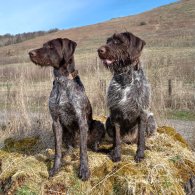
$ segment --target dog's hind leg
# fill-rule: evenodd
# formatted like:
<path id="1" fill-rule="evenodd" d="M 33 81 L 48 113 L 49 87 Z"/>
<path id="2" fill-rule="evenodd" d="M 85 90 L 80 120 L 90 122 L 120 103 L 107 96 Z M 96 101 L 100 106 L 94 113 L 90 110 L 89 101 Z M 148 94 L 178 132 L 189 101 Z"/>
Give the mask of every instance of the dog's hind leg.
<path id="1" fill-rule="evenodd" d="M 146 132 L 146 136 L 149 137 L 151 136 L 156 132 L 157 126 L 153 113 L 149 112 L 151 113 L 148 113 L 147 125 Z"/>
<path id="2" fill-rule="evenodd" d="M 106 121 L 106 125 L 105 123 L 106 127 L 106 132 L 108 133 L 109 137 L 112 137 L 113 138 L 115 130 L 115 127 L 113 123 L 112 125 L 111 119 L 109 116 Z"/>
<path id="3" fill-rule="evenodd" d="M 105 137 L 105 129 L 103 123 L 100 123 L 102 122 L 96 120 L 92 120 L 92 121 L 89 128 L 88 141 L 88 147 L 92 149 L 93 151 L 98 152 L 99 146 L 99 145 L 104 137 Z"/>
<path id="4" fill-rule="evenodd" d="M 60 123 L 58 117 L 55 121 L 54 119 L 53 122 L 52 126 L 54 134 L 55 142 L 55 158 L 53 168 L 50 170 L 49 175 L 52 176 L 59 170 L 61 163 L 62 151 L 61 153 L 62 141 L 62 127 Z"/>

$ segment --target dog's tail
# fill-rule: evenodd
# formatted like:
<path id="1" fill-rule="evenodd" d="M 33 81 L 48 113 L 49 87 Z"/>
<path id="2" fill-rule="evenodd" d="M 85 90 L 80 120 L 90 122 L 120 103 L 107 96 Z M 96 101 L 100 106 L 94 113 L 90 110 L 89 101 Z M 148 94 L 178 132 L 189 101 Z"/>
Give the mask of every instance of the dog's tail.
<path id="1" fill-rule="evenodd" d="M 112 125 L 110 117 L 108 117 L 105 124 L 106 127 L 106 131 L 109 137 L 113 138 L 115 130 L 115 127 Z"/>

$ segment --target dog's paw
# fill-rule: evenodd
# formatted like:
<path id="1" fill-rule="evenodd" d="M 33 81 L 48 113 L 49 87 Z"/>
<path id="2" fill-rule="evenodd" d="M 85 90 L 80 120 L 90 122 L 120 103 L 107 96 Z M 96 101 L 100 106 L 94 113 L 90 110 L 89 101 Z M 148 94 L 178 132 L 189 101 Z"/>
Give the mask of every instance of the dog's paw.
<path id="1" fill-rule="evenodd" d="M 119 148 L 114 148 L 111 152 L 110 156 L 111 154 L 111 158 L 113 162 L 117 162 L 121 161 L 121 153 Z"/>
<path id="2" fill-rule="evenodd" d="M 61 162 L 60 158 L 56 158 L 54 162 L 54 164 L 52 168 L 50 169 L 49 173 L 49 177 L 53 177 L 59 170 L 61 166 Z"/>
<path id="3" fill-rule="evenodd" d="M 84 181 L 88 180 L 90 176 L 90 171 L 88 167 L 89 166 L 84 165 L 80 165 L 79 174 L 78 175 L 81 180 Z"/>
<path id="4" fill-rule="evenodd" d="M 141 162 L 144 158 L 144 151 L 137 151 L 135 157 L 134 158 L 137 163 Z"/>
<path id="5" fill-rule="evenodd" d="M 58 169 L 53 168 L 49 170 L 49 177 L 53 177 L 58 171 Z"/>

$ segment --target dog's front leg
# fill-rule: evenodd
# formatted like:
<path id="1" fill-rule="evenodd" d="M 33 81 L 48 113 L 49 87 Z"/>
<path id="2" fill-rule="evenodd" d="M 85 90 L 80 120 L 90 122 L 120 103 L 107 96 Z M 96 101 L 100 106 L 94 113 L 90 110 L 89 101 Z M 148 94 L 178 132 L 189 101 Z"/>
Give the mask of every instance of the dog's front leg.
<path id="1" fill-rule="evenodd" d="M 55 120 L 53 120 L 53 122 L 52 126 L 54 134 L 55 142 L 55 156 L 53 168 L 50 170 L 49 175 L 52 176 L 59 170 L 61 163 L 62 151 L 61 153 L 62 139 L 62 129 L 61 125 L 59 121 L 59 119 Z"/>
<path id="2" fill-rule="evenodd" d="M 88 165 L 87 147 L 87 142 L 88 130 L 88 126 L 86 116 L 78 116 L 79 120 L 80 136 L 80 164 L 79 173 L 79 177 L 84 181 L 88 180 L 89 176 L 90 178 L 90 173 Z"/>
<path id="3" fill-rule="evenodd" d="M 147 115 L 146 111 L 143 111 L 141 114 L 140 118 L 138 122 L 138 138 L 137 149 L 135 157 L 135 161 L 137 162 L 141 162 L 139 161 L 143 160 L 144 156 L 145 144 L 145 136 L 147 125 Z"/>
<path id="4" fill-rule="evenodd" d="M 117 123 L 115 123 L 115 129 L 113 139 L 113 151 L 111 153 L 111 157 L 114 162 L 117 162 L 121 160 L 121 146 L 120 131 L 120 125 Z"/>

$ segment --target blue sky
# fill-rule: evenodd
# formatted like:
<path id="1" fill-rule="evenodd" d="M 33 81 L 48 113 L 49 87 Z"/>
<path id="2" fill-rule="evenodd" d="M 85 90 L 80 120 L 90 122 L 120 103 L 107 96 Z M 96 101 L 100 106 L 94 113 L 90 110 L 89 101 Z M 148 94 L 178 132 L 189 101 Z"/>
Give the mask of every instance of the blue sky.
<path id="1" fill-rule="evenodd" d="M 125 16 L 132 15 L 146 11 L 159 6 L 171 3 L 177 0 L 98 0 L 94 1 L 90 0 L 2 0 L 0 8 L 0 35 L 8 33 L 13 34 L 36 31 L 41 30 L 47 30 L 55 28 L 64 29 L 92 24 L 105 21 L 113 18 Z"/>

